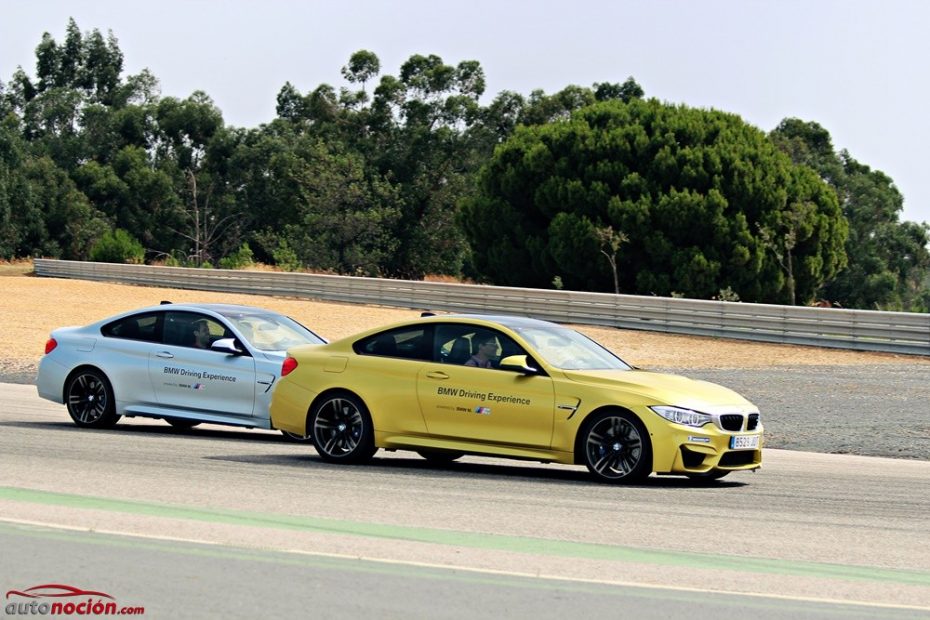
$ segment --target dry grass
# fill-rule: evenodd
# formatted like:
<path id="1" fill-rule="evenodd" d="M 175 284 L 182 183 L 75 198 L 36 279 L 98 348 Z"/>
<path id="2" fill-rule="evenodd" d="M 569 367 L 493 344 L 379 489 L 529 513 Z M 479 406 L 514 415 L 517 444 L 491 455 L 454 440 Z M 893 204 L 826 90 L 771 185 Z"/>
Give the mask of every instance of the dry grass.
<path id="1" fill-rule="evenodd" d="M 0 261 L 0 276 L 23 276 L 32 274 L 33 270 L 33 265 L 31 259 L 19 259 L 21 260 L 9 261 Z"/>
<path id="2" fill-rule="evenodd" d="M 0 370 L 17 371 L 33 367 L 41 356 L 50 331 L 61 326 L 86 324 L 117 313 L 169 300 L 177 302 L 221 302 L 261 306 L 289 315 L 331 341 L 363 330 L 392 322 L 416 318 L 420 311 L 385 307 L 352 305 L 299 299 L 158 288 L 64 279 L 22 277 L 31 272 L 31 263 L 22 264 L 0 265 L 0 316 L 4 317 Z M 693 337 L 585 326 L 579 326 L 580 330 L 601 342 L 632 364 L 641 367 L 694 368 L 734 368 L 809 365 L 848 365 L 901 363 L 930 364 L 930 358 L 786 345 L 764 344 L 715 338 Z"/>

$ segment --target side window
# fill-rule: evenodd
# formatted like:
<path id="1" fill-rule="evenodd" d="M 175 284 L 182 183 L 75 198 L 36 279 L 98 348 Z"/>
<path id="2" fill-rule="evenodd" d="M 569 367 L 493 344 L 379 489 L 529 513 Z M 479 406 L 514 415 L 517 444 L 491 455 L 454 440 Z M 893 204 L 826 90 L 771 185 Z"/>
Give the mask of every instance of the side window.
<path id="1" fill-rule="evenodd" d="M 104 326 L 101 331 L 107 337 L 154 342 L 160 341 L 160 313 L 147 313 L 125 317 Z"/>
<path id="2" fill-rule="evenodd" d="M 428 325 L 423 327 L 407 327 L 380 333 L 366 338 L 355 343 L 353 347 L 357 354 L 420 360 L 431 360 L 431 329 Z"/>
<path id="3" fill-rule="evenodd" d="M 447 324 L 437 326 L 438 360 L 444 363 L 492 368 L 496 368 L 502 358 L 512 355 L 525 354 L 524 350 L 510 337 L 498 331 L 478 326 L 463 324 Z"/>
<path id="4" fill-rule="evenodd" d="M 468 325 L 450 324 L 437 326 L 437 341 L 439 349 L 438 360 L 444 363 L 459 365 L 465 364 L 472 355 L 473 344 L 472 339 L 474 328 Z"/>
<path id="5" fill-rule="evenodd" d="M 211 317 L 191 312 L 166 312 L 164 324 L 164 344 L 171 345 L 205 349 L 209 349 L 214 341 L 225 336 L 226 330 L 223 325 Z"/>

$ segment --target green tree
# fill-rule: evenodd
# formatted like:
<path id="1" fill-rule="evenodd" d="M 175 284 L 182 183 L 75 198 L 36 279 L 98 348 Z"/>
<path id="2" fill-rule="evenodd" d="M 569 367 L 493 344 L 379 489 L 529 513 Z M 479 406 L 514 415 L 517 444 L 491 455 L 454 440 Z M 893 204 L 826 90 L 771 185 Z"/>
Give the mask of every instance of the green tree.
<path id="1" fill-rule="evenodd" d="M 82 34 L 74 19 L 70 18 L 67 25 L 65 42 L 60 50 L 57 64 L 58 74 L 57 83 L 64 85 L 73 85 L 77 83 L 81 69 L 86 63 L 86 50 Z"/>
<path id="2" fill-rule="evenodd" d="M 29 77 L 21 67 L 17 67 L 13 75 L 4 98 L 5 106 L 7 110 L 7 114 L 14 112 L 19 113 L 36 96 L 37 92 L 35 87 Z"/>
<path id="3" fill-rule="evenodd" d="M 159 101 L 154 116 L 157 128 L 154 144 L 154 165 L 158 170 L 171 178 L 177 201 L 167 202 L 162 226 L 173 233 L 177 238 L 159 249 L 163 254 L 178 250 L 196 265 L 212 264 L 239 246 L 243 239 L 241 224 L 246 206 L 234 198 L 235 188 L 230 184 L 228 159 L 234 151 L 237 137 L 225 127 L 221 112 L 204 92 L 197 91 L 186 99 L 164 98 Z"/>
<path id="4" fill-rule="evenodd" d="M 277 95 L 277 99 L 276 113 L 279 118 L 295 121 L 299 121 L 307 116 L 307 103 L 304 98 L 299 92 L 290 82 L 286 82 Z"/>
<path id="5" fill-rule="evenodd" d="M 77 260 L 87 259 L 91 245 L 111 228 L 106 220 L 77 188 L 66 172 L 57 167 L 51 159 L 44 157 L 24 162 L 23 171 L 28 183 L 28 193 L 22 197 L 26 200 L 25 211 L 32 217 L 41 213 L 41 217 L 27 222 L 23 229 L 28 233 L 23 245 L 42 255 Z"/>
<path id="6" fill-rule="evenodd" d="M 539 89 L 532 91 L 526 104 L 521 111 L 519 122 L 525 125 L 541 125 L 560 120 L 567 120 L 573 112 L 592 104 L 596 101 L 595 92 L 588 88 L 575 85 L 571 85 L 552 95 L 546 95 L 544 91 Z"/>
<path id="7" fill-rule="evenodd" d="M 342 68 L 341 73 L 346 80 L 352 83 L 359 83 L 364 91 L 365 84 L 380 72 L 380 61 L 374 53 L 366 50 L 359 50 L 351 55 L 350 59 L 348 64 Z"/>
<path id="8" fill-rule="evenodd" d="M 596 240 L 599 246 L 600 253 L 604 255 L 610 265 L 613 276 L 614 290 L 616 294 L 620 294 L 617 261 L 617 255 L 622 244 L 629 241 L 628 237 L 620 231 L 615 231 L 612 226 L 608 226 L 596 228 L 594 232 Z"/>
<path id="9" fill-rule="evenodd" d="M 616 99 L 628 102 L 633 99 L 640 99 L 644 97 L 644 91 L 631 75 L 623 84 L 607 83 L 595 83 L 593 87 L 596 101 L 604 101 L 612 99 Z"/>
<path id="10" fill-rule="evenodd" d="M 383 257 L 380 272 L 395 277 L 419 278 L 428 273 L 459 273 L 469 252 L 456 220 L 459 200 L 473 190 L 472 175 L 497 141 L 492 132 L 485 129 L 485 117 L 478 101 L 486 86 L 483 71 L 477 61 L 464 61 L 452 66 L 435 55 L 414 55 L 404 62 L 398 75 L 382 75 L 369 100 L 364 87 L 381 69 L 376 55 L 363 50 L 353 54 L 343 72 L 350 84 L 361 84 L 362 91 L 341 90 L 339 94 L 325 83 L 302 98 L 287 84 L 279 94 L 279 118 L 290 122 L 295 132 L 307 134 L 332 146 L 335 152 L 358 155 L 367 186 L 375 197 L 394 192 L 396 216 L 383 219 L 388 235 L 396 241 L 393 253 Z"/>
<path id="11" fill-rule="evenodd" d="M 498 148 L 480 175 L 480 195 L 464 204 L 462 222 L 471 245 L 484 249 L 475 255 L 475 265 L 482 274 L 501 284 L 546 287 L 558 273 L 569 288 L 604 290 L 614 277 L 608 260 L 605 264 L 596 232 L 610 227 L 629 238 L 617 251 L 619 289 L 626 292 L 667 295 L 674 292 L 707 299 L 728 287 L 744 301 L 789 302 L 793 293 L 801 301 L 811 298 L 820 285 L 844 265 L 843 243 L 846 231 L 834 193 L 813 175 L 806 175 L 775 149 L 765 135 L 732 115 L 633 98 L 628 103 L 615 99 L 582 108 L 566 119 L 537 126 L 518 128 L 513 137 Z M 770 248 L 773 241 L 791 261 L 791 280 Z M 763 240 L 761 230 L 770 230 L 770 244 Z"/>
<path id="12" fill-rule="evenodd" d="M 298 222 L 284 227 L 283 237 L 299 258 L 302 264 L 312 268 L 346 274 L 376 276 L 382 274 L 399 242 L 392 234 L 398 214 L 396 189 L 383 182 L 368 182 L 361 159 L 350 154 L 329 152 L 321 143 L 312 157 L 302 160 L 301 165 L 292 170 L 292 182 L 299 198 L 293 207 L 297 212 Z"/>
<path id="13" fill-rule="evenodd" d="M 372 129 L 382 147 L 368 153 L 377 173 L 400 187 L 399 216 L 391 233 L 400 242 L 386 269 L 388 275 L 420 279 L 425 273 L 459 273 L 468 250 L 456 222 L 458 202 L 471 191 L 470 174 L 480 166 L 477 155 L 480 144 L 468 130 L 481 121 L 479 99 L 485 88 L 483 71 L 476 61 L 463 61 L 455 66 L 445 64 L 439 57 L 414 55 L 402 65 L 399 78 L 383 77 L 372 104 Z M 379 123 L 379 119 L 392 118 L 394 123 Z"/>
<path id="14" fill-rule="evenodd" d="M 0 259 L 11 259 L 18 256 L 29 255 L 32 249 L 24 246 L 25 224 L 34 218 L 29 212 L 33 206 L 27 199 L 28 187 L 22 172 L 24 156 L 24 144 L 16 131 L 11 117 L 0 118 Z"/>
<path id="15" fill-rule="evenodd" d="M 124 59 L 116 38 L 111 31 L 105 39 L 99 31 L 95 29 L 83 41 L 82 63 L 78 68 L 76 73 L 77 85 L 84 89 L 92 101 L 110 105 L 114 103 L 114 97 L 117 93 L 120 85 Z"/>
<path id="16" fill-rule="evenodd" d="M 835 152 L 829 133 L 820 124 L 791 118 L 783 120 L 771 134 L 773 141 L 797 163 L 807 166 L 829 184 L 837 195 L 849 228 L 849 236 L 844 248 L 849 261 L 845 268 L 826 281 L 819 294 L 846 307 L 899 310 L 928 311 L 930 267 L 930 228 L 925 224 L 900 221 L 904 199 L 889 176 L 858 162 L 846 151 Z"/>
<path id="17" fill-rule="evenodd" d="M 152 166 L 145 151 L 141 147 L 127 146 L 116 153 L 111 164 L 102 164 L 92 160 L 79 167 L 73 175 L 79 188 L 115 226 L 132 232 L 133 236 L 140 239 L 147 248 L 166 252 L 173 248 L 176 241 L 175 235 L 165 227 L 180 227 L 179 219 L 181 210 L 172 179 L 169 174 Z"/>
<path id="18" fill-rule="evenodd" d="M 236 200 L 251 207 L 245 214 L 245 226 L 251 230 L 258 257 L 263 260 L 291 263 L 295 261 L 311 268 L 341 273 L 381 275 L 397 244 L 393 231 L 398 212 L 396 204 L 399 199 L 397 189 L 368 170 L 363 157 L 338 143 L 327 142 L 307 131 L 303 125 L 280 119 L 258 129 L 241 133 L 229 159 L 228 183 L 243 189 L 234 196 Z M 260 215 L 254 219 L 249 219 L 254 212 Z"/>
<path id="19" fill-rule="evenodd" d="M 147 70 L 122 80 L 123 55 L 112 32 L 106 37 L 96 30 L 82 34 L 73 19 L 69 20 L 63 45 L 46 32 L 36 49 L 36 79 L 31 79 L 20 67 L 0 96 L 0 111 L 9 139 L 12 131 L 21 137 L 13 167 L 6 166 L 5 196 L 14 195 L 18 210 L 7 215 L 0 206 L 0 216 L 12 223 L 2 251 L 72 257 L 87 256 L 90 242 L 115 225 L 142 239 L 151 250 L 169 252 L 187 244 L 181 232 L 191 232 L 184 205 L 190 203 L 187 169 L 206 176 L 202 183 L 223 187 L 213 205 L 227 206 L 227 185 L 218 181 L 205 153 L 223 120 L 207 97 L 195 93 L 189 100 L 160 102 L 157 81 Z M 238 240 L 229 238 L 232 248 Z"/>

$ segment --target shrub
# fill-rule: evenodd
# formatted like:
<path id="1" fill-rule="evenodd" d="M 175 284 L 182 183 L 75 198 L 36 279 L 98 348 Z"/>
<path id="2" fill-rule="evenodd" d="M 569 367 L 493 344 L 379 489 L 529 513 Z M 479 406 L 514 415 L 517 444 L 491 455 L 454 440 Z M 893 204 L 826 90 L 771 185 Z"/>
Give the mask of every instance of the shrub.
<path id="1" fill-rule="evenodd" d="M 128 263 L 141 264 L 144 260 L 145 251 L 141 243 L 125 230 L 117 229 L 106 233 L 93 244 L 90 253 L 91 261 L 113 263 Z"/>
<path id="2" fill-rule="evenodd" d="M 253 253 L 248 244 L 244 242 L 239 249 L 231 254 L 223 258 L 219 262 L 219 267 L 223 269 L 239 269 L 251 266 L 253 263 Z"/>
<path id="3" fill-rule="evenodd" d="M 286 271 L 296 271 L 301 267 L 301 263 L 295 252 L 284 239 L 279 241 L 278 247 L 272 253 L 275 263 L 278 267 Z"/>

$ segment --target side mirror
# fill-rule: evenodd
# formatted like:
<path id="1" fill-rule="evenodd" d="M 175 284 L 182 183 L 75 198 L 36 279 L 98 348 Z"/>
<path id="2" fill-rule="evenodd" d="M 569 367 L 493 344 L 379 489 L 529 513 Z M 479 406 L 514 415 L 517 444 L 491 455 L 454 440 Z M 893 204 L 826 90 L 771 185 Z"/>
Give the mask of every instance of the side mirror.
<path id="1" fill-rule="evenodd" d="M 497 367 L 501 370 L 511 371 L 526 375 L 534 375 L 539 373 L 538 369 L 529 366 L 527 356 L 525 355 L 514 355 L 503 358 Z"/>
<path id="2" fill-rule="evenodd" d="M 221 338 L 212 343 L 211 350 L 226 353 L 232 355 L 241 355 L 245 354 L 245 351 L 238 347 L 235 338 Z"/>

